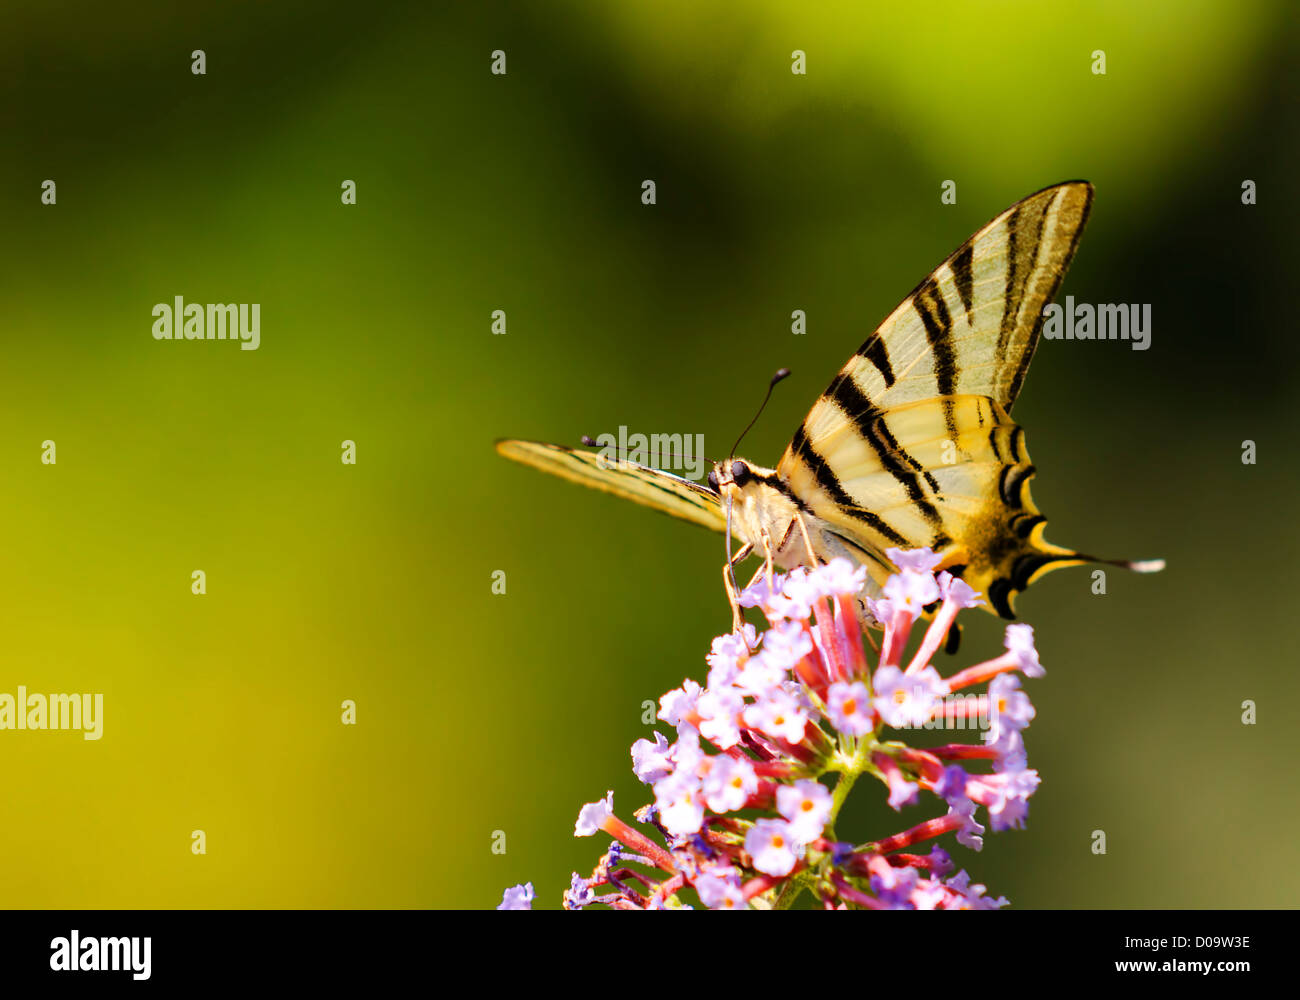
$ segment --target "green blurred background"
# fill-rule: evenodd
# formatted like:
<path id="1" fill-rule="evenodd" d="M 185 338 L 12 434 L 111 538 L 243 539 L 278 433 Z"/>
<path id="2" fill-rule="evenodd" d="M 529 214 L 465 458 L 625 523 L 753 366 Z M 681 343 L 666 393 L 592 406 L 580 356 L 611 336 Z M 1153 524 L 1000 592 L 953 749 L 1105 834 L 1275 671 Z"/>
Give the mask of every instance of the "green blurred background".
<path id="1" fill-rule="evenodd" d="M 6 631 L 0 691 L 104 692 L 106 733 L 98 744 L 69 733 L 0 733 L 0 853 L 7 859 L 3 907 L 494 907 L 504 886 L 530 880 L 553 907 L 573 870 L 589 871 L 603 845 L 570 836 L 579 806 L 611 788 L 625 818 L 646 799 L 628 764 L 644 701 L 704 671 L 703 652 L 730 620 L 719 583 L 720 538 L 505 462 L 490 447 L 499 435 L 567 441 L 609 430 L 704 434 L 708 454 L 724 453 L 779 365 L 795 370 L 742 450 L 770 464 L 832 373 L 915 283 L 990 216 L 1043 185 L 1080 176 L 1097 185 L 1093 216 L 1063 291 L 1085 301 L 1152 303 L 1154 344 L 1044 342 L 1016 410 L 1040 473 L 1034 489 L 1055 540 L 1110 555 L 1169 559 L 1156 578 L 1111 573 L 1106 597 L 1092 596 L 1087 572 L 1053 574 L 1019 602 L 1047 665 L 1028 748 L 1044 779 L 1026 830 L 990 837 L 983 855 L 954 850 L 959 864 L 1020 907 L 1239 907 L 1295 904 L 1299 695 L 1284 573 L 1298 558 L 1294 314 L 1297 43 L 1288 3 L 975 3 L 963 0 L 902 12 L 887 4 L 544 3 L 504 5 L 281 3 L 8 4 L 0 18 L 4 336 L 0 383 L 0 606 Z M 178 294 L 193 302 L 261 302 L 262 347 L 153 341 L 151 307 Z M 932 812 L 889 815 L 877 788 L 861 785 L 848 812 L 856 839 L 887 834 Z M 1000 648 L 999 623 L 970 621 L 959 666 Z M 339 725 L 342 699 L 357 700 L 358 726 Z M 342 179 L 358 182 L 358 205 L 340 205 Z M 58 182 L 57 206 L 39 204 L 44 178 Z M 490 335 L 492 310 L 508 312 L 508 335 Z M 790 334 L 791 310 L 807 311 L 807 336 Z M 207 831 L 207 856 L 190 854 L 191 830 Z M 358 442 L 358 465 L 339 463 L 344 438 Z M 58 466 L 39 463 L 44 439 L 57 441 Z M 193 569 L 207 571 L 207 596 L 189 593 Z M 507 75 L 489 74 L 492 50 L 507 52 Z M 1241 205 L 1242 180 L 1258 183 L 1258 205 Z M 1258 442 L 1258 465 L 1241 464 L 1242 440 Z M 1258 725 L 1240 724 L 1244 699 L 1258 702 Z M 1109 854 L 1091 854 L 1092 830 L 1107 831 Z M 658 204 L 640 204 L 644 178 L 657 181 Z M 792 50 L 807 52 L 807 76 L 791 75 Z M 190 74 L 194 48 L 206 51 L 207 75 Z M 957 205 L 940 204 L 945 179 L 957 180 Z M 507 595 L 491 594 L 492 571 L 507 572 Z M 1091 73 L 1093 49 L 1106 51 L 1107 75 Z"/>

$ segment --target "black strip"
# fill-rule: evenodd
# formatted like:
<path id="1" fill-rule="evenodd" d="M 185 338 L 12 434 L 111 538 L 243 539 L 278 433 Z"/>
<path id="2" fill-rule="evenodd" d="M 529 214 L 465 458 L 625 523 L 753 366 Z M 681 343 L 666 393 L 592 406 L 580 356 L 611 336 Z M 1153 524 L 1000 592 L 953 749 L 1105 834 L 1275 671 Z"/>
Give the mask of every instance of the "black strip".
<path id="1" fill-rule="evenodd" d="M 1041 328 L 1045 320 L 1040 306 L 1035 317 L 1025 344 L 1008 388 L 1008 407 L 1015 400 L 1022 385 L 1037 345 Z M 1050 208 L 1060 197 L 1059 193 L 1057 198 L 1045 205 L 1040 215 L 1038 230 L 1034 247 L 1036 260 L 1039 246 L 1041 248 L 1047 213 Z M 1044 305 L 1053 298 L 1064 273 L 1064 266 L 1054 275 L 1053 284 L 1043 301 Z M 1064 263 L 1068 266 L 1068 258 Z"/>
<path id="2" fill-rule="evenodd" d="M 887 347 L 882 336 L 877 335 L 867 342 L 858 353 L 873 364 L 883 379 L 887 389 L 893 386 L 896 380 L 888 355 Z"/>
<path id="3" fill-rule="evenodd" d="M 798 509 L 804 512 L 811 512 L 811 508 L 782 480 L 778 474 L 763 476 L 754 476 L 755 480 L 764 484 L 778 492 L 793 502 Z"/>
<path id="4" fill-rule="evenodd" d="M 1017 228 L 1023 204 L 1016 206 L 1007 219 L 1007 241 L 1008 247 L 1006 281 L 1004 291 L 1004 306 L 1000 329 L 997 354 L 999 358 L 1004 354 L 1018 314 L 1019 298 L 1017 291 Z"/>
<path id="5" fill-rule="evenodd" d="M 1025 433 L 1023 427 L 1015 425 L 1011 433 L 1011 439 L 1010 443 L 1012 456 L 1016 462 L 1022 462 L 1027 461 L 1028 456 L 1024 449 L 1024 439 Z"/>
<path id="6" fill-rule="evenodd" d="M 938 395 L 952 395 L 955 391 L 957 374 L 955 353 L 951 336 L 951 317 L 935 280 L 931 277 L 914 296 L 913 305 L 921 319 L 934 357 L 936 382 L 938 387 Z"/>
<path id="7" fill-rule="evenodd" d="M 1028 553 L 1018 557 L 1013 565 L 1012 572 L 1012 583 L 1018 591 L 1028 588 L 1032 576 L 1041 569 L 1055 562 L 1066 561 L 1078 557 L 1074 555 L 1049 555 L 1038 553 Z"/>
<path id="8" fill-rule="evenodd" d="M 1089 216 L 1093 193 L 1089 184 L 1085 189 L 1084 205 L 1080 211 L 1079 223 L 1071 237 L 1070 244 L 1063 256 L 1060 267 L 1053 277 L 1052 284 L 1044 300 L 1044 306 L 1054 300 L 1075 253 L 1085 224 Z M 1014 402 L 1023 383 L 1028 368 L 1029 360 L 1038 341 L 1045 318 L 1040 310 L 1031 337 L 1028 349 L 1010 384 L 1007 403 L 1008 407 Z"/>
<path id="9" fill-rule="evenodd" d="M 994 452 L 995 457 L 999 462 L 1004 461 L 998 439 L 1001 425 L 995 423 L 988 438 L 990 446 Z"/>
<path id="10" fill-rule="evenodd" d="M 854 424 L 876 453 L 882 465 L 904 488 L 909 498 L 921 511 L 928 523 L 937 526 L 940 522 L 938 511 L 927 499 L 921 486 L 917 473 L 923 474 L 932 491 L 938 493 L 937 481 L 895 440 L 883 418 L 883 412 L 870 401 L 848 373 L 841 373 L 826 394 Z M 907 466 L 898 460 L 900 455 L 906 461 Z"/>
<path id="11" fill-rule="evenodd" d="M 973 327 L 975 323 L 973 315 L 973 250 L 974 238 L 964 245 L 952 259 L 950 265 L 956 286 L 967 316 L 968 323 Z"/>
<path id="12" fill-rule="evenodd" d="M 1027 539 L 1037 525 L 1046 521 L 1046 517 L 1040 514 L 1033 515 L 1021 513 L 1015 516 L 1010 523 L 1012 529 L 1019 538 Z"/>
<path id="13" fill-rule="evenodd" d="M 1003 467 L 999 481 L 999 493 L 1004 503 L 1009 507 L 1018 508 L 1022 506 L 1021 491 L 1023 486 L 1028 479 L 1036 473 L 1035 465 L 1010 465 Z"/>
<path id="14" fill-rule="evenodd" d="M 909 541 L 893 529 L 877 515 L 860 507 L 844 490 L 838 479 L 825 460 L 810 444 L 802 424 L 795 434 L 790 446 L 793 454 L 806 464 L 820 486 L 845 513 L 861 521 L 898 546 L 910 545 Z"/>
<path id="15" fill-rule="evenodd" d="M 1010 582 L 1005 579 L 999 578 L 992 581 L 988 588 L 988 596 L 993 607 L 1002 618 L 1014 621 L 1015 615 L 1011 608 L 1009 601 L 1012 590 Z"/>

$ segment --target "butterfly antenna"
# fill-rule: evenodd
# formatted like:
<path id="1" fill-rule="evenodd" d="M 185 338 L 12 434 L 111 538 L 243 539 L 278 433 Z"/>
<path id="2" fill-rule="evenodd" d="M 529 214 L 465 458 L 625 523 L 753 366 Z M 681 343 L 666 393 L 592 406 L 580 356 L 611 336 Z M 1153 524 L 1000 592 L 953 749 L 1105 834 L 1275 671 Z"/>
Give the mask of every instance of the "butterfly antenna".
<path id="1" fill-rule="evenodd" d="M 765 397 L 754 417 L 736 441 L 729 455 L 734 456 L 744 438 L 760 417 L 768 402 L 776 385 L 791 374 L 790 369 L 782 368 L 775 373 L 770 381 Z"/>

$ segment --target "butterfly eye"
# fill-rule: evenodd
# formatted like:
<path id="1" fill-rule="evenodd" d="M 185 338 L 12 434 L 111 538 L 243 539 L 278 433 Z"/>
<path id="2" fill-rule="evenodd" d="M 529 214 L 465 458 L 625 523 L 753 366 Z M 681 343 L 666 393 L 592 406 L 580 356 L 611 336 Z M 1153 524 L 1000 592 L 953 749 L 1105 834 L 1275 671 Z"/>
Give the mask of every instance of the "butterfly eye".
<path id="1" fill-rule="evenodd" d="M 751 477 L 751 471 L 745 462 L 741 461 L 737 461 L 732 464 L 731 471 L 733 480 L 737 486 L 743 486 Z"/>
<path id="2" fill-rule="evenodd" d="M 709 485 L 714 492 L 719 492 L 719 483 L 716 470 L 711 470 L 706 478 Z"/>

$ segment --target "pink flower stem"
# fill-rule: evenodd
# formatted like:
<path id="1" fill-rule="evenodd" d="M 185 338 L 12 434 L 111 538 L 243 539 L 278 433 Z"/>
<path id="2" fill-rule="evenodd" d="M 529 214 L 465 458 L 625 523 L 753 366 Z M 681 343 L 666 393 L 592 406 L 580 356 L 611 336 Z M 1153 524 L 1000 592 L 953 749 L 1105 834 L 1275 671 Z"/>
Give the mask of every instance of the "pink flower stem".
<path id="1" fill-rule="evenodd" d="M 894 620 L 886 626 L 881 652 L 879 666 L 892 665 L 898 665 L 901 661 L 901 657 L 909 636 L 914 618 L 909 612 L 900 610 L 895 613 Z"/>
<path id="2" fill-rule="evenodd" d="M 999 754 L 998 749 L 986 744 L 968 744 L 956 743 L 930 748 L 929 752 L 942 760 L 985 759 L 995 759 Z"/>
<path id="3" fill-rule="evenodd" d="M 968 668 L 954 675 L 948 679 L 947 684 L 949 691 L 954 691 L 967 686 L 989 680 L 1001 673 L 1017 669 L 1018 661 L 1015 655 L 1009 652 L 999 657 Z"/>
<path id="4" fill-rule="evenodd" d="M 870 853 L 886 854 L 912 845 L 921 841 L 938 837 L 961 827 L 964 821 L 962 816 L 953 814 L 925 821 L 907 830 L 891 836 L 870 846 Z"/>
<path id="5" fill-rule="evenodd" d="M 907 747 L 897 752 L 896 756 L 899 760 L 917 765 L 924 779 L 931 782 L 936 782 L 942 778 L 944 770 L 942 762 L 931 752 Z"/>
<path id="6" fill-rule="evenodd" d="M 777 761 L 759 761 L 751 763 L 756 776 L 761 778 L 765 777 L 779 779 L 791 777 L 797 769 L 787 762 Z"/>
<path id="7" fill-rule="evenodd" d="M 611 813 L 601 825 L 601 829 L 652 862 L 661 869 L 671 874 L 677 874 L 677 868 L 670 853 L 638 831 L 632 828 Z"/>
<path id="8" fill-rule="evenodd" d="M 837 595 L 838 611 L 838 619 L 842 629 L 847 649 L 847 668 L 849 672 L 847 679 L 857 679 L 865 677 L 869 668 L 862 641 L 862 631 L 858 625 L 857 607 L 853 598 L 846 595 Z"/>
<path id="9" fill-rule="evenodd" d="M 929 626 L 915 655 L 905 672 L 910 675 L 915 673 L 924 667 L 943 642 L 960 609 L 956 601 L 946 598 Z"/>
<path id="10" fill-rule="evenodd" d="M 649 902 L 653 902 L 656 900 L 663 901 L 672 896 L 685 885 L 686 880 L 683 874 L 679 873 L 660 883 L 651 894 Z"/>
<path id="11" fill-rule="evenodd" d="M 834 616 L 831 604 L 826 598 L 820 598 L 814 603 L 816 624 L 820 634 L 822 655 L 826 662 L 828 679 L 832 682 L 845 680 L 848 676 L 848 667 L 840 639 L 835 627 Z"/>
<path id="12" fill-rule="evenodd" d="M 744 897 L 747 901 L 771 889 L 781 882 L 782 878 L 766 875 L 762 875 L 748 881 L 742 888 Z"/>
<path id="13" fill-rule="evenodd" d="M 882 905 L 879 901 L 855 888 L 839 873 L 832 873 L 832 881 L 840 897 L 847 901 L 869 909 L 879 909 Z"/>
<path id="14" fill-rule="evenodd" d="M 973 697 L 964 695 L 958 702 L 941 702 L 936 710 L 932 713 L 931 718 L 944 718 L 945 728 L 953 728 L 957 719 L 960 715 L 965 721 L 973 724 L 968 728 L 976 728 L 974 724 L 987 714 L 987 695 L 981 694 Z"/>

